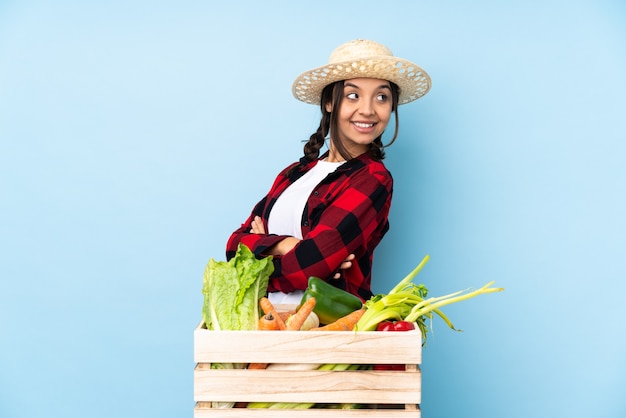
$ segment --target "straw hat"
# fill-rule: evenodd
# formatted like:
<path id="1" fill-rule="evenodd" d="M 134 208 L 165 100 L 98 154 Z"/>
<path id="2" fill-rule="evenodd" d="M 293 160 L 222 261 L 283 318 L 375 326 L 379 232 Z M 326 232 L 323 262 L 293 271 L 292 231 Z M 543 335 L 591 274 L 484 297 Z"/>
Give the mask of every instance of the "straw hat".
<path id="1" fill-rule="evenodd" d="M 368 40 L 357 39 L 341 45 L 331 53 L 328 64 L 303 73 L 297 77 L 292 86 L 292 92 L 298 100 L 311 104 L 320 104 L 322 88 L 336 81 L 357 78 L 374 78 L 388 80 L 398 85 L 400 89 L 399 104 L 405 104 L 420 98 L 429 91 L 431 84 L 430 76 L 419 66 L 402 58 L 394 57 L 391 51 L 382 44 Z"/>

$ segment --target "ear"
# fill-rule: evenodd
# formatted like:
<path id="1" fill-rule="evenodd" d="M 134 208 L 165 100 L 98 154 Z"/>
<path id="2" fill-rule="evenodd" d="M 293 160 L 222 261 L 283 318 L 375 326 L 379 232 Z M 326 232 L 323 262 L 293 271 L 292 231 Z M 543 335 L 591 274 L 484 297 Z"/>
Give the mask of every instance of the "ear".
<path id="1" fill-rule="evenodd" d="M 327 102 L 325 105 L 325 108 L 328 113 L 331 113 L 332 111 L 332 107 L 333 107 L 331 102 Z"/>

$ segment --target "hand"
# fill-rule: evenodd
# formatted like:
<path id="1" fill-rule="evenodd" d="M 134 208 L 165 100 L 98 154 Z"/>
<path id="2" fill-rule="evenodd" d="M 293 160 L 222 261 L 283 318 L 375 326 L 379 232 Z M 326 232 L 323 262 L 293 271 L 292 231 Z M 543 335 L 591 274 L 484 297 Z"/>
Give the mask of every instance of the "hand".
<path id="1" fill-rule="evenodd" d="M 255 216 L 251 223 L 251 233 L 258 234 L 265 234 L 265 231 L 264 226 L 262 220 L 259 216 Z"/>
<path id="2" fill-rule="evenodd" d="M 356 258 L 354 254 L 349 254 L 346 259 L 342 262 L 339 268 L 340 270 L 344 270 L 348 269 L 353 266 L 352 265 L 352 261 Z M 341 272 L 338 272 L 334 274 L 333 279 L 340 279 L 341 277 Z"/>

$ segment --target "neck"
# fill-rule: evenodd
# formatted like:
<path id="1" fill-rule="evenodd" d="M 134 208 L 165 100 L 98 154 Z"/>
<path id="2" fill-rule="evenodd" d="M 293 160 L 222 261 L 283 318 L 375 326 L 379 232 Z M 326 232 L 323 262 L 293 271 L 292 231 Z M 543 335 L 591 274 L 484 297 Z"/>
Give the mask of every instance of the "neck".
<path id="1" fill-rule="evenodd" d="M 340 155 L 333 150 L 330 150 L 327 159 L 326 157 L 326 161 L 331 162 L 342 162 L 346 160 Z"/>
<path id="2" fill-rule="evenodd" d="M 332 140 L 328 144 L 329 146 L 329 151 L 328 156 L 326 160 L 329 162 L 342 162 L 347 161 L 336 149 Z M 368 145 L 358 144 L 352 144 L 352 147 L 346 147 L 346 150 L 350 158 L 354 158 L 368 151 Z"/>

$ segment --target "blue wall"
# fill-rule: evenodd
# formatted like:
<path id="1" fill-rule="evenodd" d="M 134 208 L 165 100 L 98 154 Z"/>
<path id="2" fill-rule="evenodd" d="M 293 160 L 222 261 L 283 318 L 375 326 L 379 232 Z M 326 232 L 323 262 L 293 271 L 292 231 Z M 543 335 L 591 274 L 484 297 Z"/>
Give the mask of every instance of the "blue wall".
<path id="1" fill-rule="evenodd" d="M 432 259 L 419 277 L 435 296 L 493 281 L 507 289 L 444 309 L 462 333 L 453 332 L 438 321 L 424 351 L 423 417 L 617 417 L 626 415 L 624 304 L 626 144 L 626 6 L 621 1 L 439 2 L 208 2 L 48 2 L 4 0 L 0 10 L 0 417 L 165 417 L 193 415 L 192 332 L 200 319 L 202 272 L 209 257 L 223 259 L 225 241 L 267 189 L 277 170 L 301 155 L 301 141 L 316 128 L 319 110 L 291 98 L 290 83 L 299 72 L 323 63 L 336 45 L 358 37 L 375 39 L 424 67 L 433 78 L 433 90 L 423 99 L 400 108 L 401 137 L 388 151 L 387 164 L 397 180 L 390 229 L 377 254 L 374 291 L 385 292 L 429 253 Z"/>

